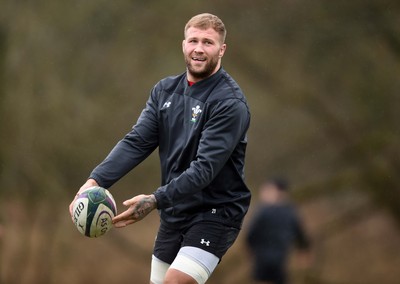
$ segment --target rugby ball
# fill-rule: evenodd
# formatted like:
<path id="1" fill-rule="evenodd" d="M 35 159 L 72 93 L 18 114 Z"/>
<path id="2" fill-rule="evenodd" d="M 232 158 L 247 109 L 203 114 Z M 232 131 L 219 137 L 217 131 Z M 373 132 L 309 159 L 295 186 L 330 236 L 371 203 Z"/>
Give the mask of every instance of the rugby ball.
<path id="1" fill-rule="evenodd" d="M 80 233 L 91 238 L 100 237 L 110 230 L 112 226 L 112 219 L 117 213 L 116 203 L 115 203 L 114 199 L 109 191 L 99 186 L 95 186 L 89 188 L 80 194 L 73 204 L 73 220 L 75 225 Z"/>

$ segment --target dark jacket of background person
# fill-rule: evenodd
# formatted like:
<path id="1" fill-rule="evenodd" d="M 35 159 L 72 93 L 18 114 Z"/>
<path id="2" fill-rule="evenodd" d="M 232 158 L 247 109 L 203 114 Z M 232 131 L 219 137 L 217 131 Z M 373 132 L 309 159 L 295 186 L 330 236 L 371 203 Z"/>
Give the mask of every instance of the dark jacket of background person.
<path id="1" fill-rule="evenodd" d="M 268 203 L 262 202 L 255 214 L 250 224 L 246 238 L 246 241 L 253 258 L 253 278 L 258 281 L 272 281 L 269 283 L 286 283 L 286 265 L 290 250 L 293 245 L 302 250 L 309 250 L 310 242 L 304 230 L 298 214 L 294 205 L 287 201 L 279 201 Z"/>

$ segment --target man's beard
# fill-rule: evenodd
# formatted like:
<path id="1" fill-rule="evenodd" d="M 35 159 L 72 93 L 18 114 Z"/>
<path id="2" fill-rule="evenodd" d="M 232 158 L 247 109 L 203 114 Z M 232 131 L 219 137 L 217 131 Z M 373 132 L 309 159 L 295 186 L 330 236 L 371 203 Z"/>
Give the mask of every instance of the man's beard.
<path id="1" fill-rule="evenodd" d="M 219 61 L 219 57 L 217 56 L 211 57 L 209 62 L 205 65 L 203 69 L 199 70 L 197 70 L 191 66 L 191 56 L 185 56 L 185 61 L 187 68 L 188 71 L 194 78 L 199 79 L 204 79 L 210 76 L 215 70 L 217 66 Z"/>

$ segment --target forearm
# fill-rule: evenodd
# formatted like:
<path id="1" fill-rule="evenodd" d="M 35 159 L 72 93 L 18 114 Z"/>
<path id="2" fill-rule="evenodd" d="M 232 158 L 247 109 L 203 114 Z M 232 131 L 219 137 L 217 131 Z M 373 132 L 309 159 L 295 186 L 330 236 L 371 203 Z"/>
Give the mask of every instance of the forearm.
<path id="1" fill-rule="evenodd" d="M 111 187 L 116 182 L 150 155 L 157 146 L 158 144 L 156 139 L 153 143 L 148 143 L 141 138 L 137 132 L 133 129 L 124 139 L 117 143 L 117 144 L 102 163 L 95 168 L 90 175 L 90 178 L 96 180 L 100 186 L 107 188 Z"/>
<path id="2" fill-rule="evenodd" d="M 157 106 L 156 92 L 153 90 L 148 100 L 145 108 L 139 117 L 137 122 L 128 134 L 120 141 L 116 145 L 103 162 L 94 169 L 89 177 L 96 180 L 100 186 L 107 188 L 111 187 L 118 180 L 149 156 L 158 146 L 158 122 L 156 106 Z"/>

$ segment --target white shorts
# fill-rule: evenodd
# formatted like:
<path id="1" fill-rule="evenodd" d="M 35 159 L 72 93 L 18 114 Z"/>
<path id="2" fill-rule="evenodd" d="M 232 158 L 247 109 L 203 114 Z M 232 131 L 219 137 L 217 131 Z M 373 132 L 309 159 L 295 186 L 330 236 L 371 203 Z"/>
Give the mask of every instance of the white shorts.
<path id="1" fill-rule="evenodd" d="M 216 267 L 219 262 L 219 258 L 216 256 L 208 252 L 198 248 L 189 246 L 181 248 L 178 253 L 175 259 L 171 265 L 158 259 L 154 255 L 152 256 L 151 273 L 150 279 L 153 284 L 162 284 L 166 273 L 169 268 L 175 269 L 180 271 L 190 276 L 196 280 L 198 284 L 204 284 L 208 279 Z"/>

